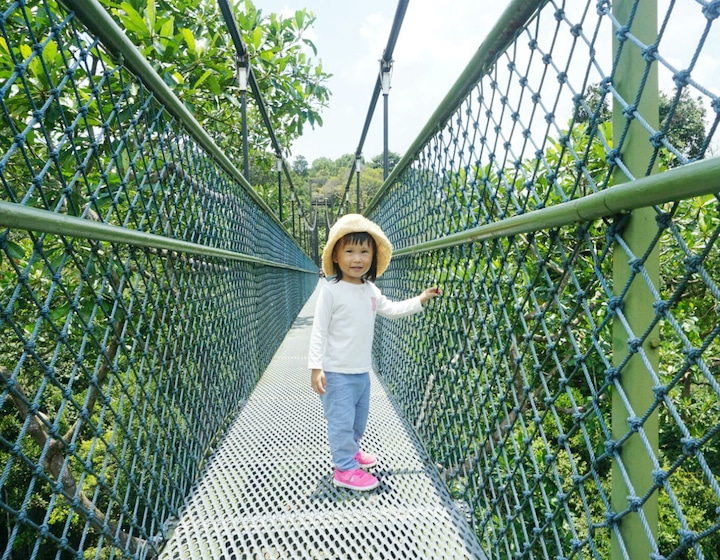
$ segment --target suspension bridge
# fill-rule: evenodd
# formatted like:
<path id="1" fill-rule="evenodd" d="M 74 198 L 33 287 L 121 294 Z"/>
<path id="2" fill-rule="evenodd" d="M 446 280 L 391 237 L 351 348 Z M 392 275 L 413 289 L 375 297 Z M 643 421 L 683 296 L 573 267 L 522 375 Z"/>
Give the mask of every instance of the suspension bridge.
<path id="1" fill-rule="evenodd" d="M 707 71 L 720 60 L 720 2 L 513 0 L 415 140 L 363 212 L 381 226 L 395 246 L 393 261 L 378 283 L 388 298 L 403 299 L 437 282 L 444 291 L 421 315 L 376 323 L 369 446 L 379 455 L 377 490 L 361 494 L 335 488 L 320 403 L 310 388 L 305 354 L 318 280 L 317 254 L 325 225 L 296 197 L 289 173 L 292 214 L 263 200 L 247 180 L 248 161 L 232 162 L 97 0 L 14 1 L 0 9 L 0 297 L 0 456 L 1 559 L 285 558 L 720 559 L 720 324 L 720 157 L 720 98 Z M 244 47 L 227 3 L 220 3 L 230 38 L 242 60 Z M 356 162 L 332 218 L 348 212 Z M 696 109 L 699 126 L 687 133 L 687 104 Z M 395 25 L 383 59 L 389 65 L 400 25 Z M 368 119 L 382 88 L 377 77 Z M 399 21 L 408 2 L 398 3 Z"/>

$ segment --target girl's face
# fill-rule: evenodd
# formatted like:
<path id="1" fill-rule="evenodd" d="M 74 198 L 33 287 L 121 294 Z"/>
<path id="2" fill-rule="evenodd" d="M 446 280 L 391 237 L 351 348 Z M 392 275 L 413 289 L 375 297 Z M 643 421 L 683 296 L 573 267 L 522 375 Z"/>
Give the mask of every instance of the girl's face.
<path id="1" fill-rule="evenodd" d="M 340 239 L 336 245 L 333 255 L 333 262 L 337 264 L 342 273 L 342 279 L 350 283 L 361 284 L 363 277 L 369 272 L 373 259 L 373 248 L 370 242 L 365 242 L 356 244 L 346 243 L 344 239 Z"/>

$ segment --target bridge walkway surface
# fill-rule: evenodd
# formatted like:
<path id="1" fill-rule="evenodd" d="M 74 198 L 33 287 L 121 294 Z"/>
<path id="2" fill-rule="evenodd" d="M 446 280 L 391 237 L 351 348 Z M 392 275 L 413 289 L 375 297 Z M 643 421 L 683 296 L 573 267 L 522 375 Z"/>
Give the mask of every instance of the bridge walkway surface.
<path id="1" fill-rule="evenodd" d="M 380 379 L 372 372 L 371 412 L 363 448 L 377 454 L 380 462 L 371 471 L 380 479 L 380 487 L 365 494 L 332 486 L 332 468 L 320 398 L 311 390 L 306 358 L 317 293 L 316 289 L 301 311 L 261 379 L 208 462 L 202 476 L 188 498 L 160 556 L 162 560 L 268 558 L 340 558 L 385 559 L 410 558 L 486 558 L 459 504 L 454 502 L 409 424 L 404 420 Z"/>

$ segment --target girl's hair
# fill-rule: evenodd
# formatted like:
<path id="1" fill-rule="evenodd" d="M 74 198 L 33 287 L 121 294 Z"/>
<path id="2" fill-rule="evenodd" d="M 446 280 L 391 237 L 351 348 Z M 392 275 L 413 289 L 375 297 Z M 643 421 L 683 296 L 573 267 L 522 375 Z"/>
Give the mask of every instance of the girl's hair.
<path id="1" fill-rule="evenodd" d="M 361 245 L 367 243 L 372 247 L 373 253 L 371 265 L 369 270 L 364 279 L 374 282 L 377 276 L 377 246 L 374 237 L 366 232 L 353 232 L 347 234 L 337 241 L 333 249 L 333 258 L 337 255 L 338 249 L 346 245 Z M 342 279 L 342 272 L 337 263 L 333 259 L 333 265 L 335 274 L 334 283 Z"/>

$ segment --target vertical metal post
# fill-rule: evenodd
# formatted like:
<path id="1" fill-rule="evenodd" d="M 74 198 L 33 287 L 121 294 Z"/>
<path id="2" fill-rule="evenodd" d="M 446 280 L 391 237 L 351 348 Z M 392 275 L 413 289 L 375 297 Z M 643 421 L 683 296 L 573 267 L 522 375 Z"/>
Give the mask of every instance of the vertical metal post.
<path id="1" fill-rule="evenodd" d="M 361 213 L 360 192 L 360 175 L 363 166 L 362 155 L 357 153 L 355 162 L 355 166 L 357 174 L 356 195 L 356 213 Z"/>
<path id="2" fill-rule="evenodd" d="M 282 197 L 281 176 L 283 165 L 283 160 L 281 154 L 277 153 L 276 156 L 276 165 L 278 184 L 278 197 L 279 219 L 281 223 L 283 219 L 283 208 Z"/>
<path id="3" fill-rule="evenodd" d="M 246 95 L 248 83 L 249 66 L 247 55 L 239 61 L 238 75 L 241 103 L 241 111 L 243 146 L 243 175 L 248 182 L 250 181 L 249 164 L 249 148 L 248 137 L 247 114 L 247 104 Z"/>
<path id="4" fill-rule="evenodd" d="M 291 198 L 292 220 L 292 234 L 294 238 L 295 236 L 295 199 L 296 199 L 294 190 L 292 191 L 291 192 Z"/>
<path id="5" fill-rule="evenodd" d="M 641 98 L 636 100 L 648 64 L 640 49 L 629 41 L 621 41 L 613 29 L 614 52 L 622 48 L 612 83 L 627 104 L 637 104 L 637 109 L 651 126 L 658 128 L 658 87 L 657 64 L 652 63 Z M 619 460 L 614 460 L 612 471 L 612 507 L 615 512 L 625 511 L 630 506 L 630 498 L 642 498 L 653 485 L 653 463 L 640 436 L 635 432 L 618 449 Z M 631 357 L 620 372 L 619 383 L 633 411 L 628 410 L 617 390 L 612 392 L 612 434 L 616 442 L 631 430 L 629 416 L 642 417 L 654 403 L 653 385 L 638 350 Z M 619 535 L 612 531 L 612 560 L 627 558 L 633 560 L 646 559 L 652 557 L 653 547 L 646 534 L 641 514 L 656 541 L 658 517 L 658 499 L 655 491 L 638 511 L 625 515 L 619 523 Z M 633 176 L 642 177 L 645 173 L 653 151 L 647 132 L 635 119 L 628 123 L 621 104 L 616 101 L 613 107 L 613 145 L 621 150 L 623 161 Z M 613 4 L 613 13 L 621 25 L 626 25 L 637 39 L 647 45 L 653 44 L 657 36 L 657 0 L 616 0 Z M 646 331 L 654 316 L 652 293 L 641 275 L 636 274 L 622 303 L 622 311 L 634 336 L 638 337 Z M 655 213 L 650 207 L 633 211 L 622 233 L 623 239 L 636 258 L 645 255 L 656 230 Z M 633 276 L 629 260 L 617 243 L 614 249 L 613 284 L 617 296 Z M 613 365 L 617 366 L 631 353 L 630 336 L 620 320 L 616 319 L 613 326 Z M 659 359 L 659 333 L 656 326 L 641 347 L 651 367 L 657 371 Z M 641 428 L 656 456 L 658 452 L 658 415 L 656 411 L 643 422 Z M 656 288 L 659 283 L 659 255 L 656 247 L 644 262 L 645 270 Z M 630 180 L 620 169 L 615 169 L 615 185 Z M 626 484 L 623 469 L 627 475 L 631 488 Z"/>
<path id="6" fill-rule="evenodd" d="M 384 149 L 383 153 L 384 157 L 383 162 L 383 180 L 387 179 L 389 172 L 389 156 L 388 154 L 389 150 L 388 143 L 389 145 L 388 132 L 389 104 L 389 96 L 386 94 L 384 94 Z"/>
<path id="7" fill-rule="evenodd" d="M 389 119 L 389 99 L 390 82 L 392 74 L 393 61 L 381 60 L 381 85 L 383 94 L 384 106 L 384 125 L 383 129 L 384 133 L 384 176 L 383 174 L 384 181 L 389 176 L 389 143 L 388 139 Z"/>
<path id="8" fill-rule="evenodd" d="M 316 217 L 315 221 L 316 225 L 314 229 L 310 233 L 311 237 L 310 242 L 313 259 L 317 266 L 321 266 L 322 263 L 320 261 L 318 247 L 318 231 L 319 225 L 316 211 Z"/>

